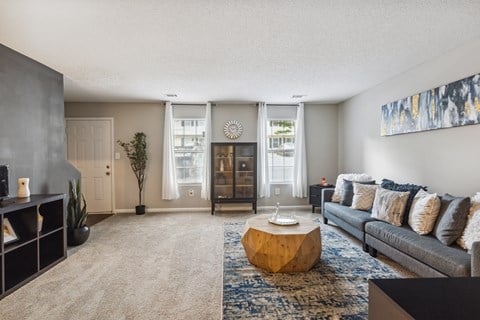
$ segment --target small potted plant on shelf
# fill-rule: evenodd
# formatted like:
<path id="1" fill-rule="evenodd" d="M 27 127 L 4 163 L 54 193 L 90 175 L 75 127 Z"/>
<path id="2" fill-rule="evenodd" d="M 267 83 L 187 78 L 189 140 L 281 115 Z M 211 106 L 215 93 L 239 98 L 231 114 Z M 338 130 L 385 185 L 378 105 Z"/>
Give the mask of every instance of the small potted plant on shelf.
<path id="1" fill-rule="evenodd" d="M 80 179 L 69 181 L 69 198 L 67 206 L 67 242 L 69 246 L 74 246 L 83 244 L 88 239 L 90 232 L 90 230 L 86 223 L 88 215 L 85 198 L 81 192 L 81 184 Z"/>
<path id="2" fill-rule="evenodd" d="M 138 132 L 134 134 L 134 138 L 129 142 L 122 142 L 121 140 L 117 140 L 117 142 L 125 151 L 128 158 L 130 162 L 130 165 L 136 177 L 139 193 L 138 195 L 139 203 L 135 208 L 136 214 L 145 214 L 145 205 L 143 205 L 142 197 L 142 193 L 144 185 L 145 177 L 145 173 L 147 161 L 147 151 L 146 134 L 142 132 Z"/>

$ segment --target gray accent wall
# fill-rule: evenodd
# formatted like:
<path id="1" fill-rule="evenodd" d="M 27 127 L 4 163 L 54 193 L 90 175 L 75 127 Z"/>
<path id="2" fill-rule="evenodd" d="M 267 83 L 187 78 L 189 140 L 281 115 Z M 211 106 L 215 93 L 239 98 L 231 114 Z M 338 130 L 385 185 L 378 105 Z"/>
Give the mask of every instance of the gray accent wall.
<path id="1" fill-rule="evenodd" d="M 145 191 L 146 206 L 152 209 L 159 208 L 210 208 L 210 202 L 200 199 L 200 186 L 180 186 L 180 199 L 166 201 L 161 199 L 163 142 L 164 104 L 108 103 L 68 103 L 64 104 L 66 117 L 112 117 L 114 121 L 114 139 L 129 141 L 135 132 L 144 131 L 147 135 L 149 158 Z M 308 177 L 309 183 L 319 183 L 322 177 L 326 177 L 330 181 L 334 181 L 337 173 L 337 143 L 337 107 L 333 105 L 307 105 L 305 107 Z M 231 141 L 223 134 L 223 126 L 227 120 L 237 120 L 242 123 L 244 130 L 242 136 L 236 141 L 243 142 L 256 142 L 258 108 L 254 103 L 234 104 L 224 104 L 212 105 L 212 142 L 222 142 Z M 137 203 L 137 190 L 136 181 L 128 162 L 121 148 L 115 145 L 115 152 L 120 152 L 121 158 L 114 162 L 115 195 L 116 201 L 115 206 L 116 210 L 132 209 Z M 290 185 L 274 185 L 272 189 L 272 197 L 267 199 L 259 199 L 258 206 L 273 206 L 277 201 L 284 205 L 308 205 L 308 199 L 292 198 Z M 280 188 L 280 195 L 276 197 L 273 193 L 275 187 Z M 194 189 L 194 196 L 190 197 L 187 193 L 189 189 Z"/>
<path id="2" fill-rule="evenodd" d="M 17 196 L 17 178 L 24 177 L 30 178 L 30 190 L 32 194 L 68 193 L 68 180 L 79 177 L 79 172 L 65 160 L 64 139 L 65 135 L 64 122 L 63 75 L 7 47 L 0 44 L 0 164 L 8 164 L 10 168 L 10 196 Z"/>
<path id="3" fill-rule="evenodd" d="M 455 195 L 472 195 L 480 190 L 480 172 L 479 168 L 480 150 L 479 146 L 480 132 L 480 125 L 475 125 L 385 137 L 380 137 L 380 108 L 383 104 L 452 82 L 480 72 L 480 61 L 477 56 L 480 51 L 480 38 L 476 38 L 463 46 L 449 52 L 431 61 L 426 62 L 361 94 L 339 105 L 339 172 L 367 172 L 377 179 L 388 178 L 404 183 L 408 182 L 430 186 L 429 191 L 441 193 L 448 192 Z"/>

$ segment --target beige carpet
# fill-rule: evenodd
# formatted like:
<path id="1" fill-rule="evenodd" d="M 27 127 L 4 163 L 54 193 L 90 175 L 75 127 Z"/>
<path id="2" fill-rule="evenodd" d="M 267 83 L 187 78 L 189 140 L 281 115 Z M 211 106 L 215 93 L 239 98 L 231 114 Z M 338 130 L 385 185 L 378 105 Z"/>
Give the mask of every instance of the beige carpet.
<path id="1" fill-rule="evenodd" d="M 224 221 L 243 221 L 252 214 L 225 213 L 212 216 L 208 213 L 151 213 L 143 216 L 128 214 L 116 215 L 93 226 L 90 238 L 86 244 L 69 251 L 69 257 L 64 261 L 47 272 L 0 301 L 0 319 L 4 320 L 33 319 L 103 319 L 221 319 L 222 303 L 222 279 L 223 225 Z M 382 259 L 391 265 L 397 266 L 386 259 Z M 306 212 L 298 214 L 313 216 Z M 322 217 L 316 213 L 314 217 Z"/>

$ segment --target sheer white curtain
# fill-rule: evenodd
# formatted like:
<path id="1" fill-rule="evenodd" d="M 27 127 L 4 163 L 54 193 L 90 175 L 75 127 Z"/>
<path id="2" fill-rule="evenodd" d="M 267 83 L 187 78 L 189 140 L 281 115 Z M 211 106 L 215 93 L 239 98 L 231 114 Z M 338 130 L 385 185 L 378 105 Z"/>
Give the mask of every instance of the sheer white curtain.
<path id="1" fill-rule="evenodd" d="M 259 103 L 258 113 L 257 134 L 258 163 L 257 169 L 258 179 L 258 195 L 260 198 L 265 197 L 270 197 L 270 182 L 269 178 L 268 157 L 268 133 L 267 135 L 268 121 L 267 108 L 266 104 L 262 102 L 263 103 Z"/>
<path id="2" fill-rule="evenodd" d="M 302 198 L 307 197 L 307 174 L 306 155 L 305 138 L 304 115 L 304 103 L 299 103 L 297 108 L 297 112 L 295 126 L 295 142 L 294 165 L 292 195 L 296 197 Z"/>
<path id="3" fill-rule="evenodd" d="M 172 105 L 171 102 L 167 102 L 165 110 L 164 133 L 163 158 L 163 169 L 162 192 L 162 199 L 167 200 L 179 199 L 179 193 L 176 175 L 175 157 L 174 150 L 174 125 Z"/>
<path id="4" fill-rule="evenodd" d="M 206 200 L 210 200 L 210 179 L 211 171 L 210 173 L 211 150 L 211 104 L 209 101 L 206 106 L 205 119 L 205 126 L 204 149 L 204 153 L 203 174 L 203 178 L 201 188 L 201 198 Z"/>

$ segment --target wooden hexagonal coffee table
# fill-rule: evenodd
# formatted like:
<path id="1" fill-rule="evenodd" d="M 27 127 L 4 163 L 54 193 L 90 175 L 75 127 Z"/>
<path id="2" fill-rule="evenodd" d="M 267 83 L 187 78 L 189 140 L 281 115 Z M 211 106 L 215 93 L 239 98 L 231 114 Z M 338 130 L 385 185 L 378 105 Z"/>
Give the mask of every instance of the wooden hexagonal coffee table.
<path id="1" fill-rule="evenodd" d="M 254 265 L 271 272 L 305 272 L 309 270 L 313 267 L 320 257 L 322 248 L 320 228 L 309 219 L 301 217 L 297 217 L 299 224 L 290 226 L 281 226 L 272 224 L 268 222 L 269 215 L 259 215 L 247 220 L 241 242 L 244 248 L 249 261 Z"/>

